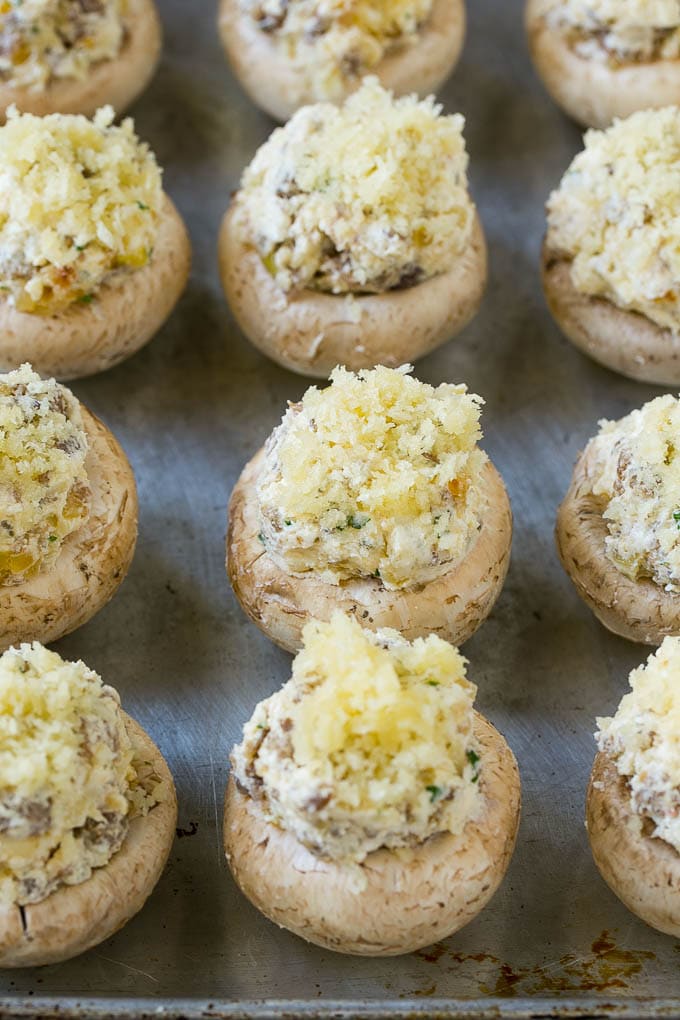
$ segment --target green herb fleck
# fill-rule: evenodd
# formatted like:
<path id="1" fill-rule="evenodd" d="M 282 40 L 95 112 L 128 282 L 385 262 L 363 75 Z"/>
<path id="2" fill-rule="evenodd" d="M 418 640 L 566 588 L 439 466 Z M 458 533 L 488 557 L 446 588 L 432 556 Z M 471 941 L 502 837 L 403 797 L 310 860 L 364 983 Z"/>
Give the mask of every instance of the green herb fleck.
<path id="1" fill-rule="evenodd" d="M 291 526 L 293 522 L 289 519 L 286 519 L 284 522 L 285 526 Z"/>
<path id="2" fill-rule="evenodd" d="M 57 536 L 55 535 L 49 535 L 48 540 L 51 543 L 57 541 Z"/>
<path id="3" fill-rule="evenodd" d="M 264 534 L 261 532 L 258 533 L 258 538 L 260 542 L 264 545 L 266 544 Z"/>
<path id="4" fill-rule="evenodd" d="M 358 530 L 362 528 L 369 522 L 370 518 L 366 517 L 362 515 L 350 515 L 348 518 L 348 526 L 354 529 Z"/>
<path id="5" fill-rule="evenodd" d="M 677 510 L 672 513 L 673 518 L 676 523 L 679 530 L 680 530 L 680 510 Z"/>
<path id="6" fill-rule="evenodd" d="M 466 752 L 466 756 L 469 763 L 476 770 L 472 778 L 472 783 L 476 783 L 479 778 L 479 774 L 477 768 L 480 758 L 478 754 L 472 749 L 468 749 Z"/>
<path id="7" fill-rule="evenodd" d="M 149 210 L 149 206 L 143 202 L 138 200 L 137 203 L 139 209 L 143 211 L 147 211 Z"/>
<path id="8" fill-rule="evenodd" d="M 372 575 L 371 574 L 372 577 L 380 579 L 381 577 L 380 570 L 378 567 Z"/>
<path id="9" fill-rule="evenodd" d="M 426 681 L 427 685 L 434 687 L 438 687 L 440 685 L 438 681 L 431 679 L 427 679 Z"/>
<path id="10" fill-rule="evenodd" d="M 76 244 L 75 247 L 78 252 L 82 252 L 85 248 L 85 246 Z"/>
<path id="11" fill-rule="evenodd" d="M 441 788 L 435 785 L 429 785 L 425 788 L 430 794 L 430 802 L 433 803 L 439 798 L 441 797 L 443 792 Z"/>
<path id="12" fill-rule="evenodd" d="M 77 300 L 77 303 L 88 305 L 94 300 L 94 294 L 90 293 L 81 295 Z"/>

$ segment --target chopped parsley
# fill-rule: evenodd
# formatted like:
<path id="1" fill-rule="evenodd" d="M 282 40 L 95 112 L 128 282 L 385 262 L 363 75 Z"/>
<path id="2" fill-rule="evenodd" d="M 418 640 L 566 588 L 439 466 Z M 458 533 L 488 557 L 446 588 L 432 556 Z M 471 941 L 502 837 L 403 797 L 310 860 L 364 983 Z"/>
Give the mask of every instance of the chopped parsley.
<path id="1" fill-rule="evenodd" d="M 258 533 L 258 538 L 260 542 L 264 545 L 266 544 L 264 534 L 261 532 Z"/>
<path id="2" fill-rule="evenodd" d="M 51 543 L 57 541 L 57 535 L 55 535 L 51 534 L 50 536 L 49 534 L 48 541 Z"/>
<path id="3" fill-rule="evenodd" d="M 678 528 L 680 531 L 680 510 L 674 510 L 672 516 L 674 521 L 675 521 Z"/>
<path id="4" fill-rule="evenodd" d="M 143 211 L 147 211 L 149 210 L 149 206 L 143 202 L 138 200 L 137 203 L 138 208 Z"/>
<path id="5" fill-rule="evenodd" d="M 466 752 L 467 759 L 470 764 L 475 770 L 472 780 L 473 784 L 477 782 L 479 778 L 479 773 L 477 768 L 476 768 L 480 760 L 479 755 L 472 749 L 468 749 Z"/>
<path id="6" fill-rule="evenodd" d="M 360 530 L 369 522 L 370 518 L 360 513 L 348 515 L 345 522 L 337 525 L 335 529 L 337 531 L 343 531 L 349 528 Z"/>
<path id="7" fill-rule="evenodd" d="M 94 294 L 92 293 L 82 294 L 77 300 L 77 303 L 84 304 L 86 305 L 91 303 L 94 299 Z"/>
<path id="8" fill-rule="evenodd" d="M 442 796 L 443 791 L 439 786 L 435 785 L 429 785 L 425 787 L 430 796 L 430 802 L 433 803 Z"/>
<path id="9" fill-rule="evenodd" d="M 431 679 L 426 679 L 426 684 L 433 687 L 437 687 L 440 685 L 438 681 Z"/>

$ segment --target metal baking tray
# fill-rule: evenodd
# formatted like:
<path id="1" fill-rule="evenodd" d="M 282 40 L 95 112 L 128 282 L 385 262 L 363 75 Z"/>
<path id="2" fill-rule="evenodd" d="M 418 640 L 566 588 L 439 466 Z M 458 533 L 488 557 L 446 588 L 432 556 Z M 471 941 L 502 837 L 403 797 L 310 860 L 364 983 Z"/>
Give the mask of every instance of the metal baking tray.
<path id="1" fill-rule="evenodd" d="M 626 687 L 627 674 L 648 652 L 607 633 L 580 601 L 558 563 L 553 541 L 554 517 L 577 453 L 603 416 L 618 417 L 661 391 L 620 378 L 592 364 L 561 337 L 544 306 L 537 271 L 546 197 L 580 146 L 580 133 L 552 106 L 532 72 L 524 40 L 520 0 L 470 0 L 468 37 L 461 63 L 441 96 L 447 110 L 466 114 L 472 185 L 490 245 L 490 283 L 480 314 L 458 339 L 418 364 L 416 373 L 428 382 L 463 381 L 485 398 L 485 445 L 508 485 L 516 517 L 512 562 L 504 591 L 489 619 L 465 647 L 481 710 L 505 733 L 519 760 L 525 804 L 517 849 L 504 884 L 483 914 L 453 938 L 408 957 L 381 960 L 344 957 L 317 949 L 268 923 L 240 894 L 228 874 L 221 843 L 221 816 L 229 750 L 254 706 L 289 676 L 290 660 L 246 620 L 230 590 L 224 567 L 225 506 L 241 467 L 309 383 L 267 362 L 238 334 L 224 301 L 217 274 L 216 243 L 219 222 L 243 167 L 274 126 L 248 102 L 231 75 L 216 38 L 214 0 L 159 0 L 166 34 L 163 61 L 154 83 L 133 111 L 139 133 L 152 144 L 165 170 L 165 185 L 188 222 L 195 248 L 192 282 L 172 319 L 150 346 L 124 365 L 72 388 L 120 436 L 137 474 L 141 508 L 139 545 L 129 577 L 110 605 L 85 627 L 56 645 L 62 655 L 83 659 L 121 691 L 124 705 L 156 738 L 174 773 L 180 798 L 180 828 L 167 870 L 144 910 L 116 936 L 69 964 L 1 974 L 2 1016 L 181 1017 L 680 1016 L 680 944 L 648 928 L 625 909 L 601 881 L 590 856 L 583 821 L 585 787 L 594 752 L 594 717 L 612 711 Z"/>

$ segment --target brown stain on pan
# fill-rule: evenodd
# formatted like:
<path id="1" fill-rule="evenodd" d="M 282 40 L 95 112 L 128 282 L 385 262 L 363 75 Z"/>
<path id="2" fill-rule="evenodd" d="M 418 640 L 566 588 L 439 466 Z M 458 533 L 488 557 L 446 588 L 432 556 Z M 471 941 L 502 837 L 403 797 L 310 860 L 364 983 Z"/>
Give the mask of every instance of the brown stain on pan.
<path id="1" fill-rule="evenodd" d="M 629 990 L 631 980 L 640 973 L 647 962 L 655 959 L 655 954 L 649 951 L 619 948 L 609 930 L 603 930 L 593 941 L 589 952 L 583 958 L 571 953 L 563 955 L 557 962 L 517 969 L 487 953 L 467 954 L 451 951 L 444 942 L 415 953 L 416 957 L 431 963 L 445 962 L 449 973 L 471 964 L 488 963 L 497 971 L 494 982 L 479 982 L 479 992 L 485 995 L 507 998 L 521 994 L 529 996 L 547 992 L 555 994 L 579 992 L 601 993 L 614 990 L 619 992 Z M 418 996 L 431 996 L 436 994 L 436 984 L 414 992 Z"/>

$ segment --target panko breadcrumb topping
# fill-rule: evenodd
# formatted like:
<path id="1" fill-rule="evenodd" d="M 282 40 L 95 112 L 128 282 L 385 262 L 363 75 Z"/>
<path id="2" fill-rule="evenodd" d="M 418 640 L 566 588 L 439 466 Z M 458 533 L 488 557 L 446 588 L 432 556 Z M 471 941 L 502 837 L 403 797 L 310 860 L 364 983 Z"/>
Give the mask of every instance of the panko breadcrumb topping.
<path id="1" fill-rule="evenodd" d="M 138 757 L 127 733 L 117 693 L 81 662 L 68 662 L 36 642 L 8 650 L 0 658 L 0 905 L 38 903 L 61 885 L 76 885 L 88 879 L 93 869 L 107 864 L 123 843 L 132 817 L 145 814 L 168 793 L 150 763 Z"/>
<path id="2" fill-rule="evenodd" d="M 117 57 L 125 41 L 124 15 L 127 11 L 127 0 L 0 0 L 0 78 L 14 87 L 37 92 L 44 91 L 54 79 L 85 79 L 94 64 Z"/>
<path id="3" fill-rule="evenodd" d="M 608 63 L 614 67 L 632 62 L 649 62 L 661 59 L 676 60 L 680 55 L 680 0 L 545 0 L 545 10 L 548 24 L 562 33 L 576 53 L 583 58 Z"/>
<path id="4" fill-rule="evenodd" d="M 669 591 L 680 592 L 680 412 L 680 401 L 669 394 L 656 398 L 618 421 L 603 421 L 598 435 L 589 444 L 588 453 L 593 465 L 592 493 L 603 500 L 603 513 L 609 532 L 606 542 L 606 555 L 622 573 L 634 580 L 649 578 Z"/>
<path id="5" fill-rule="evenodd" d="M 84 524 L 90 513 L 90 490 L 84 464 L 88 447 L 78 401 L 67 388 L 52 380 L 43 381 L 27 364 L 19 369 L 0 376 L 0 586 L 20 583 L 55 562 L 65 538 Z"/>
<path id="6" fill-rule="evenodd" d="M 353 373 L 339 367 L 332 373 L 330 386 L 323 391 L 311 386 L 298 404 L 291 405 L 267 443 L 265 459 L 257 490 L 262 541 L 270 557 L 288 573 L 299 577 L 310 571 L 332 585 L 354 577 L 379 577 L 385 587 L 395 589 L 426 582 L 444 573 L 465 556 L 479 530 L 485 505 L 478 481 L 487 456 L 478 448 L 481 397 L 467 393 L 465 385 L 442 384 L 435 388 L 410 377 L 410 365 L 399 369 L 377 368 Z"/>
<path id="7" fill-rule="evenodd" d="M 467 157 L 462 132 L 464 121 L 461 115 L 444 116 L 432 97 L 420 102 L 414 97 L 395 98 L 372 77 L 340 107 L 322 104 L 302 108 L 260 148 L 244 174 L 236 202 L 236 227 L 246 242 L 254 246 L 277 284 L 286 291 L 310 288 L 332 292 L 380 292 L 409 286 L 448 270 L 469 242 L 475 211 L 467 189 Z"/>
<path id="8" fill-rule="evenodd" d="M 376 67 L 387 54 L 418 41 L 420 28 L 428 21 L 434 0 L 292 0 L 240 0 L 241 10 L 266 34 L 309 81 L 312 93 L 318 101 L 340 99 L 349 85 Z"/>
<path id="9" fill-rule="evenodd" d="M 661 110 L 638 112 L 603 131 L 587 131 L 584 150 L 577 155 L 548 204 L 548 230 L 545 244 L 551 251 L 571 260 L 571 276 L 574 287 L 583 294 L 606 299 L 620 308 L 641 313 L 661 327 L 680 332 L 680 193 L 678 168 L 680 164 L 680 108 L 670 107 Z"/>
<path id="10" fill-rule="evenodd" d="M 294 661 L 292 676 L 279 692 L 258 704 L 231 759 L 236 782 L 259 806 L 269 820 L 282 827 L 318 856 L 341 862 L 360 862 L 375 849 L 415 846 L 439 832 L 459 833 L 480 807 L 478 780 L 482 766 L 473 732 L 473 704 L 476 687 L 465 678 L 465 661 L 456 649 L 435 635 L 409 643 L 394 630 L 367 632 L 353 619 L 337 612 L 330 623 L 310 622 L 303 631 L 303 648 Z"/>
<path id="11" fill-rule="evenodd" d="M 649 656 L 646 664 L 632 671 L 629 678 L 631 692 L 625 695 L 613 717 L 596 719 L 599 729 L 596 738 L 600 749 L 614 759 L 618 773 L 628 780 L 631 807 L 637 815 L 654 823 L 653 836 L 662 839 L 680 852 L 680 637 L 666 637 L 658 650 Z"/>
<path id="12" fill-rule="evenodd" d="M 75 302 L 88 303 L 95 299 L 99 287 L 113 276 L 144 266 L 151 257 L 157 234 L 162 197 L 161 173 L 152 152 L 135 135 L 132 120 L 127 119 L 119 126 L 113 124 L 114 111 L 108 106 L 98 111 L 93 120 L 80 115 L 53 114 L 42 118 L 9 110 L 7 123 L 0 128 L 0 291 L 21 311 L 52 314 Z"/>

